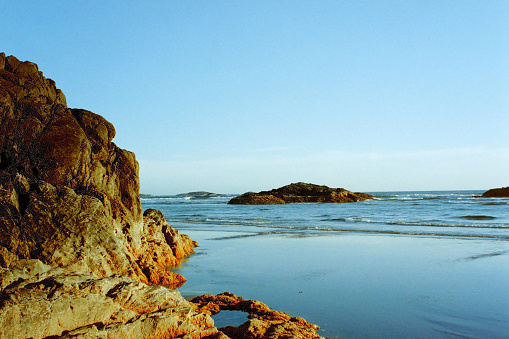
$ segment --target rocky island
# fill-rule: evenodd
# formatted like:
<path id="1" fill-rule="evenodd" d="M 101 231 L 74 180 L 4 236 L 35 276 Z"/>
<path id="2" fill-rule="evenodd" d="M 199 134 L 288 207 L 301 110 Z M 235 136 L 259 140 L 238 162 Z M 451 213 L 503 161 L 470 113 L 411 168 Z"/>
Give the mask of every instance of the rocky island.
<path id="1" fill-rule="evenodd" d="M 321 338 L 316 332 L 317 326 L 281 312 L 273 311 L 260 302 L 247 301 L 228 293 L 216 296 L 201 296 L 193 302 L 186 301 L 176 289 L 186 281 L 184 277 L 168 270 L 193 252 L 197 243 L 168 224 L 160 211 L 150 209 L 142 212 L 139 193 L 138 164 L 134 154 L 118 147 L 112 141 L 116 130 L 105 118 L 86 110 L 68 108 L 65 97 L 52 80 L 44 77 L 37 65 L 0 53 L 0 338 L 188 338 Z M 248 321 L 237 328 L 217 329 L 210 315 L 222 310 L 236 308 L 250 313 Z"/>
<path id="2" fill-rule="evenodd" d="M 491 189 L 487 191 L 482 194 L 482 197 L 509 197 L 509 187 L 504 187 L 500 188 L 497 188 Z"/>
<path id="3" fill-rule="evenodd" d="M 355 193 L 342 188 L 334 188 L 306 183 L 299 182 L 294 183 L 275 189 L 268 191 L 262 191 L 257 193 L 249 192 L 243 194 L 230 200 L 227 204 L 238 204 L 251 205 L 272 204 L 299 203 L 318 203 L 337 203 L 354 202 L 373 198 L 371 194 L 357 192 Z"/>

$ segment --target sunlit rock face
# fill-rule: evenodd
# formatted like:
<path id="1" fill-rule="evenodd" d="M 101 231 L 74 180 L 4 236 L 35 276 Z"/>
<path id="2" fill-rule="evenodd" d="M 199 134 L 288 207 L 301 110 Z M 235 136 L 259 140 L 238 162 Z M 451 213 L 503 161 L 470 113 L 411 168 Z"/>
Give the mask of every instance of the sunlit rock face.
<path id="1" fill-rule="evenodd" d="M 115 276 L 99 278 L 89 273 L 80 273 L 43 264 L 40 260 L 29 259 L 16 261 L 9 269 L 0 269 L 0 338 L 18 339 L 29 338 L 103 338 L 114 339 L 137 338 L 181 338 L 196 339 L 219 333 L 209 315 L 196 312 L 190 303 L 183 298 L 178 291 L 159 286 L 150 286 L 127 277 Z"/>
<path id="2" fill-rule="evenodd" d="M 173 244 L 172 235 L 178 235 L 164 220 L 162 214 L 149 213 L 144 221 L 139 195 L 138 164 L 133 153 L 119 148 L 112 141 L 116 133 L 113 125 L 102 117 L 86 110 L 68 108 L 64 94 L 56 86 L 54 81 L 45 78 L 34 63 L 20 61 L 12 56 L 7 57 L 2 53 L 0 57 L 0 266 L 5 267 L 17 259 L 39 259 L 46 264 L 94 274 L 99 278 L 116 274 L 127 276 L 142 282 L 175 286 L 183 283 L 183 278 L 165 270 L 169 265 L 178 265 L 178 259 L 192 252 L 193 241 L 182 238 L 178 245 Z"/>
<path id="3" fill-rule="evenodd" d="M 237 327 L 229 326 L 218 329 L 226 334 L 229 338 L 235 339 L 254 338 L 265 339 L 282 338 L 305 339 L 325 339 L 316 333 L 320 326 L 308 323 L 304 318 L 293 317 L 286 313 L 270 309 L 267 305 L 255 300 L 247 300 L 237 296 L 229 292 L 224 292 L 217 295 L 205 295 L 194 298 L 191 302 L 199 312 L 215 315 L 223 310 L 234 311 L 241 311 L 247 313 L 248 320 L 244 323 Z"/>
<path id="4" fill-rule="evenodd" d="M 197 243 L 171 227 L 160 211 L 150 209 L 142 213 L 139 192 L 138 164 L 133 153 L 121 149 L 112 142 L 115 132 L 113 126 L 101 116 L 85 110 L 67 108 L 65 97 L 52 80 L 45 78 L 34 63 L 20 61 L 14 57 L 0 53 L 0 338 L 106 338 L 111 339 L 140 338 L 163 339 L 175 338 L 196 339 L 261 338 L 318 338 L 315 332 L 317 327 L 304 321 L 275 311 L 272 317 L 253 319 L 243 328 L 222 332 L 215 327 L 209 311 L 185 300 L 175 288 L 183 284 L 185 278 L 167 269 L 176 266 L 192 252 Z"/>

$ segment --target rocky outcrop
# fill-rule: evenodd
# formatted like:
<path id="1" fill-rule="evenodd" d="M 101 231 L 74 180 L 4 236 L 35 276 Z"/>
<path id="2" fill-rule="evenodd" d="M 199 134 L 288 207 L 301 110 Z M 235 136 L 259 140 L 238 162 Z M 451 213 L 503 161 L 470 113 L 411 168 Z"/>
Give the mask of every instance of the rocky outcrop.
<path id="1" fill-rule="evenodd" d="M 283 316 L 277 324 L 264 312 L 263 323 L 254 322 L 245 329 L 225 330 L 228 335 L 215 328 L 210 312 L 186 301 L 175 288 L 185 283 L 185 278 L 167 269 L 178 265 L 184 257 L 192 253 L 196 243 L 170 226 L 160 211 L 149 209 L 142 214 L 139 192 L 138 164 L 133 153 L 121 149 L 112 142 L 115 132 L 113 126 L 101 116 L 85 110 L 67 108 L 65 97 L 52 80 L 45 78 L 34 63 L 20 61 L 14 57 L 0 53 L 0 338 L 95 338 L 210 339 L 251 338 L 254 332 L 257 338 L 286 338 L 295 326 L 309 329 L 310 333 L 316 328 L 300 319 Z"/>
<path id="2" fill-rule="evenodd" d="M 343 188 L 328 188 L 330 187 L 299 182 L 268 191 L 262 191 L 258 193 L 249 192 L 229 200 L 229 204 L 247 204 L 251 205 L 268 204 L 302 203 L 304 202 L 337 203 L 354 202 L 372 198 L 373 196 L 365 193 L 351 192 Z"/>
<path id="3" fill-rule="evenodd" d="M 61 268 L 54 268 L 34 259 L 13 262 L 9 268 L 0 268 L 0 338 L 18 339 L 27 338 L 39 339 L 44 338 L 97 338 L 120 339 L 131 338 L 236 339 L 254 338 L 261 339 L 293 338 L 298 339 L 324 339 L 315 332 L 320 328 L 298 317 L 293 317 L 285 313 L 273 310 L 259 301 L 247 300 L 227 292 L 215 296 L 207 295 L 194 298 L 191 302 L 186 301 L 178 291 L 161 286 L 150 286 L 127 277 L 113 276 L 98 278 L 92 274 L 76 272 Z M 211 316 L 223 310 L 236 310 L 248 313 L 248 321 L 237 327 L 215 328 Z"/>
<path id="4" fill-rule="evenodd" d="M 218 329 L 232 339 L 279 338 L 308 339 L 324 339 L 316 333 L 319 327 L 309 323 L 303 319 L 298 317 L 293 317 L 285 313 L 273 310 L 266 305 L 258 301 L 246 300 L 233 294 L 228 292 L 215 295 L 205 295 L 197 297 L 191 300 L 197 310 L 201 312 L 214 315 L 223 310 L 236 311 L 240 311 L 248 313 L 248 321 L 237 327 L 230 326 Z"/>
<path id="5" fill-rule="evenodd" d="M 505 187 L 501 188 L 497 188 L 491 189 L 487 191 L 482 194 L 482 197 L 509 197 L 509 187 Z"/>
<path id="6" fill-rule="evenodd" d="M 115 276 L 100 278 L 88 273 L 80 273 L 43 264 L 40 260 L 18 260 L 7 269 L 0 269 L 0 338 L 18 339 L 27 338 L 103 338 L 114 339 L 137 338 L 179 338 L 196 339 L 213 335 L 219 338 L 221 333 L 214 327 L 214 323 L 208 314 L 196 312 L 191 304 L 184 299 L 178 291 L 159 286 L 149 286 L 127 277 Z"/>
<path id="7" fill-rule="evenodd" d="M 112 142 L 115 132 L 114 126 L 100 116 L 85 110 L 67 108 L 65 97 L 52 80 L 45 78 L 33 62 L 21 62 L 12 56 L 7 57 L 2 53 L 0 57 L 0 266 L 5 267 L 17 259 L 39 259 L 46 264 L 81 272 L 90 272 L 99 278 L 116 274 L 126 276 L 141 282 L 174 286 L 182 283 L 184 279 L 166 271 L 167 266 L 175 266 L 182 257 L 192 252 L 195 242 L 183 237 L 176 243 L 172 239 L 177 233 L 164 220 L 163 214 L 148 213 L 144 221 L 139 196 L 138 164 L 133 153 L 121 149 Z"/>
<path id="8" fill-rule="evenodd" d="M 162 212 L 152 209 L 147 209 L 144 213 L 144 232 L 141 241 L 141 246 L 138 257 L 137 262 L 140 267 L 147 278 L 149 283 L 171 287 L 179 287 L 186 281 L 184 277 L 179 274 L 168 270 L 169 267 L 175 267 L 179 265 L 183 258 L 194 252 L 193 248 L 198 244 L 185 234 L 181 234 L 167 223 Z"/>

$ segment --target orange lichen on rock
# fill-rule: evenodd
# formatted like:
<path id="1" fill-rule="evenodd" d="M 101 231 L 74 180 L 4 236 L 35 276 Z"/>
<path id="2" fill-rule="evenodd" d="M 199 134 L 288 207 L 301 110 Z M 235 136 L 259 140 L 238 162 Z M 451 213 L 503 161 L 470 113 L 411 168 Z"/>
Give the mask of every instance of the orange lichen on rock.
<path id="1" fill-rule="evenodd" d="M 190 303 L 183 298 L 178 291 L 159 286 L 150 286 L 126 277 L 114 276 L 98 278 L 89 273 L 79 273 L 43 264 L 39 259 L 18 260 L 7 269 L 0 268 L 0 338 L 20 339 L 25 338 L 106 338 L 113 339 L 136 338 L 180 338 L 197 339 L 220 332 L 214 327 L 213 321 L 209 315 L 196 312 Z"/>
<path id="2" fill-rule="evenodd" d="M 170 268 L 178 266 L 184 257 L 194 253 L 194 248 L 198 244 L 186 235 L 180 233 L 165 221 L 164 215 L 160 211 L 152 209 L 147 209 L 144 213 L 144 231 L 141 246 L 138 255 L 137 263 L 142 268 L 143 272 L 148 279 L 146 283 L 157 285 L 161 285 L 173 288 L 179 287 L 184 284 L 186 280 L 182 275 L 168 270 Z"/>
<path id="3" fill-rule="evenodd" d="M 293 317 L 283 312 L 272 310 L 266 305 L 258 301 L 250 300 L 246 300 L 229 292 L 224 292 L 217 295 L 205 295 L 197 297 L 191 300 L 191 303 L 195 305 L 195 310 L 201 313 L 205 313 L 213 315 L 218 313 L 223 310 L 236 311 L 240 311 L 248 313 L 248 321 L 237 327 L 228 326 L 218 329 L 232 339 L 273 339 L 277 338 L 312 339 L 324 339 L 315 331 L 319 330 L 319 326 L 312 324 L 301 318 L 297 317 Z"/>

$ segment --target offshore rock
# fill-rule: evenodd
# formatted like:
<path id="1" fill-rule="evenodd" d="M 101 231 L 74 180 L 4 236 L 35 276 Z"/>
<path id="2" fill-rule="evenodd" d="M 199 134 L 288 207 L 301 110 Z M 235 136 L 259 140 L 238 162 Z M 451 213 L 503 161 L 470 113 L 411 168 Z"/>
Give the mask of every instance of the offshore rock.
<path id="1" fill-rule="evenodd" d="M 230 204 L 256 205 L 273 204 L 284 204 L 287 202 L 281 198 L 267 192 L 262 192 L 256 193 L 252 192 L 248 192 L 233 198 L 227 203 Z"/>
<path id="2" fill-rule="evenodd" d="M 114 126 L 100 116 L 85 110 L 67 108 L 65 97 L 52 80 L 45 78 L 34 63 L 20 61 L 14 57 L 0 53 L 0 267 L 7 267 L 17 259 L 38 259 L 46 264 L 79 272 L 89 272 L 100 278 L 116 274 L 130 277 L 138 281 L 151 284 L 161 284 L 173 287 L 182 283 L 185 279 L 172 273 L 165 273 L 167 267 L 177 265 L 181 258 L 193 252 L 192 247 L 197 244 L 185 237 L 172 239 L 179 234 L 167 224 L 162 216 L 151 213 L 144 218 L 139 197 L 138 164 L 133 153 L 119 148 L 112 142 L 115 132 Z"/>
<path id="3" fill-rule="evenodd" d="M 505 187 L 501 188 L 497 188 L 491 189 L 487 191 L 482 194 L 482 197 L 509 197 L 509 187 Z"/>
<path id="4" fill-rule="evenodd" d="M 7 269 L 0 269 L 0 338 L 18 339 L 27 338 L 103 338 L 114 339 L 137 338 L 179 338 L 196 339 L 211 335 L 220 335 L 209 315 L 196 312 L 191 304 L 184 299 L 178 291 L 161 286 L 149 286 L 127 277 L 113 276 L 102 278 L 86 273 L 79 273 L 43 264 L 40 260 L 29 259 L 15 262 Z"/>
<path id="5" fill-rule="evenodd" d="M 373 198 L 373 196 L 365 193 L 358 192 L 354 193 L 343 188 L 331 188 L 323 186 L 299 182 L 268 191 L 262 191 L 258 193 L 249 192 L 234 198 L 227 203 L 232 204 L 247 204 L 251 205 L 268 204 L 302 203 L 307 202 L 337 203 L 354 202 Z"/>
<path id="6" fill-rule="evenodd" d="M 230 338 L 235 339 L 271 339 L 282 338 L 305 339 L 324 339 L 315 332 L 320 329 L 318 326 L 309 323 L 303 319 L 298 317 L 293 317 L 285 313 L 273 310 L 266 305 L 258 301 L 246 300 L 229 292 L 224 292 L 217 295 L 205 295 L 194 298 L 190 301 L 195 305 L 195 309 L 201 312 L 213 315 L 218 313 L 223 310 L 236 311 L 240 311 L 248 313 L 248 321 L 237 327 L 228 326 L 218 329 Z"/>

